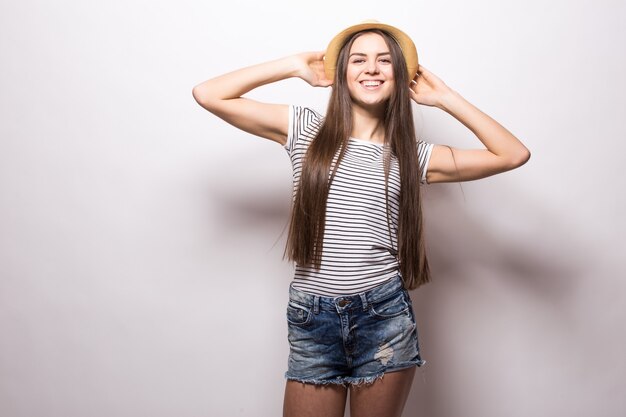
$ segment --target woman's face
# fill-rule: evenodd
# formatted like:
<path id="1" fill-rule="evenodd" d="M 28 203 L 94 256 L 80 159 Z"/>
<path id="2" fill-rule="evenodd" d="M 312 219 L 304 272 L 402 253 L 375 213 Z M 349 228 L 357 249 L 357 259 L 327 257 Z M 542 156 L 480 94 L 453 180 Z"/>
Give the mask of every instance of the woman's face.
<path id="1" fill-rule="evenodd" d="M 389 49 L 383 37 L 376 33 L 365 33 L 354 40 L 349 53 L 346 75 L 346 79 L 349 91 L 354 104 L 367 108 L 375 108 L 383 105 L 390 97 L 395 87 L 391 54 Z"/>

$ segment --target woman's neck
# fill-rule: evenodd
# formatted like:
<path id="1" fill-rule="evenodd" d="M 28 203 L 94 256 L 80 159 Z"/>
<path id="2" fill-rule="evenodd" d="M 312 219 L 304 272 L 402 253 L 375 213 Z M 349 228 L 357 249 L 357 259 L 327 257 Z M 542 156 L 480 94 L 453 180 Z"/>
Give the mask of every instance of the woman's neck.
<path id="1" fill-rule="evenodd" d="M 352 113 L 353 123 L 351 135 L 352 137 L 380 144 L 384 144 L 385 128 L 380 116 L 364 109 L 354 106 Z"/>

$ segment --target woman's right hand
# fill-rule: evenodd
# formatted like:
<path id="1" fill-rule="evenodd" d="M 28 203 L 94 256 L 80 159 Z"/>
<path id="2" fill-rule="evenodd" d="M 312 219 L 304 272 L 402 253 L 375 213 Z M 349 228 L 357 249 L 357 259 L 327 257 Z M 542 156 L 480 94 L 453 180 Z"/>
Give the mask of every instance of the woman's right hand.
<path id="1" fill-rule="evenodd" d="M 299 72 L 299 77 L 314 87 L 327 87 L 333 84 L 333 80 L 329 80 L 326 76 L 324 70 L 324 63 L 323 59 L 326 51 L 320 51 L 316 52 L 306 52 L 295 55 L 298 62 Z"/>

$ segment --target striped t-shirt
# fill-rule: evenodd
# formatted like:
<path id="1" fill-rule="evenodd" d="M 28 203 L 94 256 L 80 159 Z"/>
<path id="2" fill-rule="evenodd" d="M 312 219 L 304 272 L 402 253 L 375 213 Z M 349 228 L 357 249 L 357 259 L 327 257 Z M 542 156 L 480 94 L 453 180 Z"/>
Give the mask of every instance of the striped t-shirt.
<path id="1" fill-rule="evenodd" d="M 399 169 L 396 157 L 392 154 L 388 185 L 391 233 L 387 221 L 383 159 L 383 146 L 367 141 L 351 138 L 343 158 L 338 167 L 330 188 L 327 202 L 321 265 L 319 271 L 311 266 L 296 265 L 292 287 L 305 292 L 326 296 L 335 296 L 353 294 L 368 290 L 398 274 L 399 264 L 396 256 L 400 182 Z M 303 158 L 309 145 L 319 131 L 323 118 L 319 113 L 307 107 L 289 106 L 289 130 L 285 147 L 290 157 L 293 169 L 294 198 L 302 170 Z M 424 183 L 428 163 L 433 145 L 419 140 L 417 144 L 422 183 Z"/>

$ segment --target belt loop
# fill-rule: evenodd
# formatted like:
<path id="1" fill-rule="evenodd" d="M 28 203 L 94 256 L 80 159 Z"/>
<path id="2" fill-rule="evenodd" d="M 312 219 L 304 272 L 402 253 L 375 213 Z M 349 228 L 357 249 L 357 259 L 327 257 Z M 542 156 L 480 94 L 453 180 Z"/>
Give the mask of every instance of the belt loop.
<path id="1" fill-rule="evenodd" d="M 320 301 L 320 297 L 318 296 L 314 296 L 314 314 L 318 314 L 319 312 L 320 306 L 319 308 Z"/>
<path id="2" fill-rule="evenodd" d="M 360 293 L 359 295 L 361 299 L 363 310 L 366 311 L 369 309 L 369 303 L 367 298 L 366 293 Z"/>

